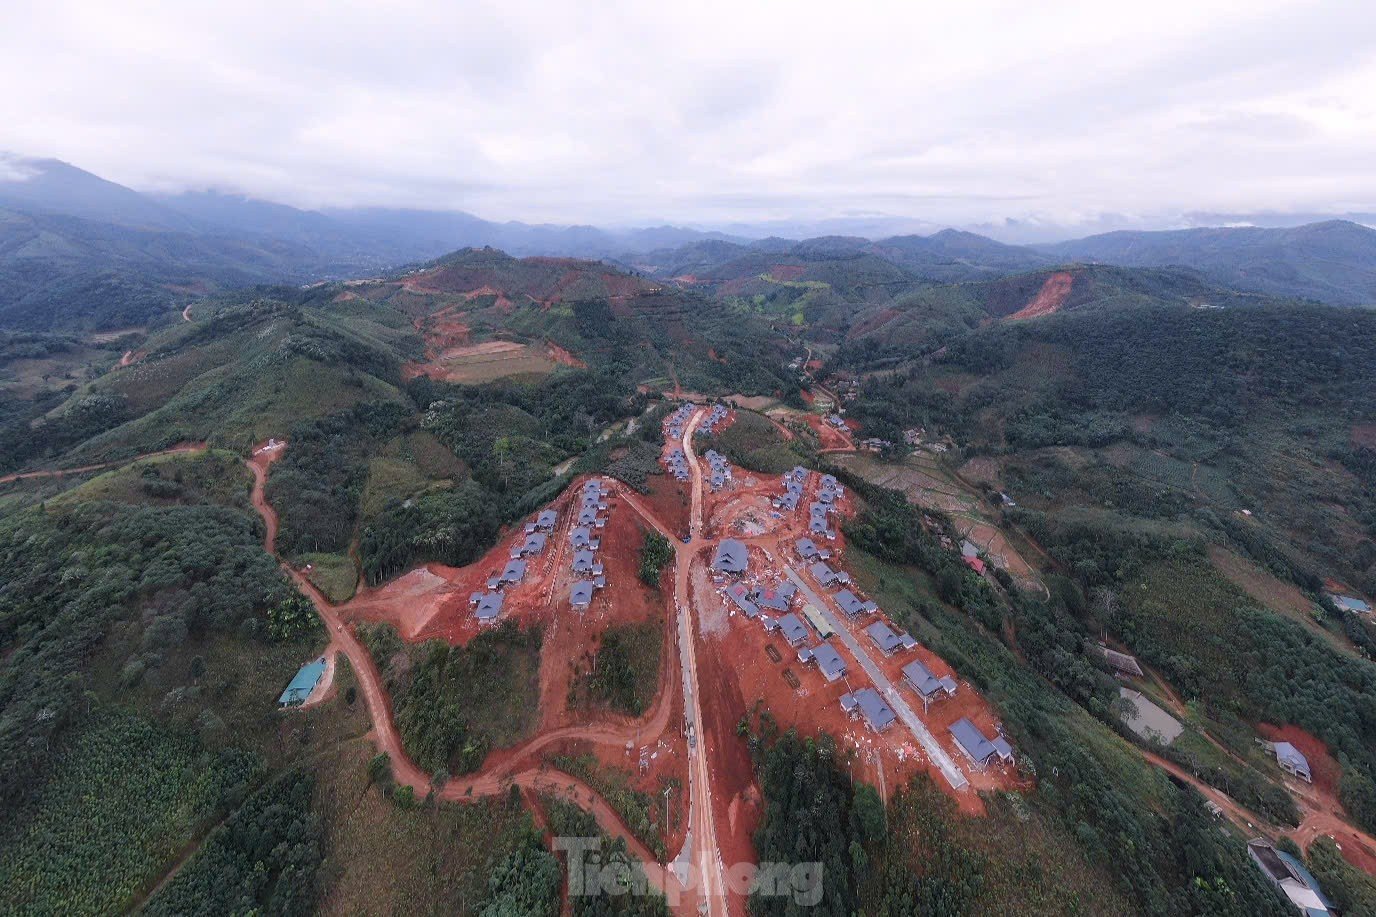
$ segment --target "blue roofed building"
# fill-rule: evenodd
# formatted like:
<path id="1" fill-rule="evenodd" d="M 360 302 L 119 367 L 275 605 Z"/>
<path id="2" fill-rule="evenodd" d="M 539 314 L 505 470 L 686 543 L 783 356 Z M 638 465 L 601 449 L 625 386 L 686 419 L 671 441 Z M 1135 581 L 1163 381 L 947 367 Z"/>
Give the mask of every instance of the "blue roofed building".
<path id="1" fill-rule="evenodd" d="M 304 703 L 322 679 L 327 667 L 327 660 L 323 656 L 303 666 L 289 684 L 279 698 L 279 707 L 285 707 L 298 706 Z"/>

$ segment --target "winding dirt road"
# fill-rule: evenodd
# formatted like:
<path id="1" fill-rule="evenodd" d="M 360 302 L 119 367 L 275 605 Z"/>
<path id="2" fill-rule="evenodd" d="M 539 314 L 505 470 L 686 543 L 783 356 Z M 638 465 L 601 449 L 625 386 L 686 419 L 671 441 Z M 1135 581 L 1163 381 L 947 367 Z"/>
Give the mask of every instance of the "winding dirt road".
<path id="1" fill-rule="evenodd" d="M 557 795 L 591 812 L 604 832 L 624 840 L 629 851 L 640 860 L 650 884 L 663 892 L 671 905 L 678 906 L 684 899 L 684 889 L 672 873 L 657 866 L 655 855 L 638 840 L 615 811 L 595 790 L 574 776 L 549 767 L 530 767 L 515 772 L 516 764 L 554 741 L 573 739 L 622 744 L 635 732 L 635 726 L 580 727 L 559 730 L 534 738 L 501 768 L 450 780 L 436 795 L 449 802 L 464 802 L 507 793 L 512 786 Z M 343 652 L 349 660 L 366 702 L 373 726 L 370 735 L 378 750 L 390 756 L 394 780 L 423 796 L 432 790 L 432 780 L 408 757 L 394 723 L 390 703 L 374 660 L 323 594 L 304 575 L 278 558 L 282 570 L 314 605 L 331 638 L 325 653 Z M 265 525 L 264 549 L 277 558 L 275 543 L 279 524 L 277 514 L 263 494 L 270 466 L 284 453 L 285 443 L 257 448 L 247 463 L 255 479 L 250 499 Z M 671 704 L 664 700 L 651 710 L 651 724 L 661 721 L 667 725 Z"/>
<path id="2" fill-rule="evenodd" d="M 24 480 L 58 477 L 94 472 L 122 466 L 157 457 L 181 454 L 191 454 L 204 452 L 209 447 L 204 442 L 182 444 L 167 449 L 146 453 L 124 461 L 114 461 L 64 469 L 56 469 L 16 473 L 0 476 L 0 484 Z"/>

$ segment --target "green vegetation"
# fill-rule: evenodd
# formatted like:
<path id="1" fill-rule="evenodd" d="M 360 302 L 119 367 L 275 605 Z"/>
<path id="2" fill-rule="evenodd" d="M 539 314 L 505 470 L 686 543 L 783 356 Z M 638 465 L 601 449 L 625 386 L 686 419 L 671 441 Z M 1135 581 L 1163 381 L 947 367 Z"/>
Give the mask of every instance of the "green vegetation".
<path id="1" fill-rule="evenodd" d="M 661 571 L 674 560 L 674 551 L 672 545 L 667 538 L 654 531 L 646 531 L 640 554 L 639 576 L 642 582 L 653 588 L 657 588 L 660 584 Z"/>
<path id="2" fill-rule="evenodd" d="M 290 772 L 253 795 L 225 824 L 216 829 L 181 871 L 149 901 L 143 912 L 155 917 L 257 912 L 289 916 L 314 914 L 317 891 L 315 881 L 322 855 L 320 825 L 310 806 L 315 781 L 301 773 Z"/>
<path id="3" fill-rule="evenodd" d="M 637 790 L 631 786 L 632 775 L 627 771 L 602 764 L 595 755 L 589 753 L 580 755 L 557 755 L 550 762 L 558 769 L 581 779 L 596 791 L 618 814 L 636 838 L 662 862 L 667 860 L 665 836 L 670 826 L 662 824 L 661 813 L 664 809 L 664 791 L 681 788 L 677 782 L 666 783 L 659 793 L 648 793 Z"/>
<path id="4" fill-rule="evenodd" d="M 80 486 L 68 491 L 52 502 L 58 506 L 103 500 L 138 505 L 215 504 L 246 511 L 250 509 L 248 497 L 252 475 L 236 454 L 215 450 L 197 454 L 175 454 L 150 458 L 99 474 Z"/>
<path id="5" fill-rule="evenodd" d="M 597 886 L 583 885 L 581 894 L 571 895 L 573 917 L 606 917 L 611 914 L 620 917 L 668 917 L 669 911 L 663 895 L 650 890 L 637 860 L 627 850 L 625 840 L 621 838 L 611 839 L 604 834 L 591 814 L 564 800 L 544 795 L 540 801 L 547 814 L 550 828 L 555 836 L 599 839 L 599 845 L 585 854 L 589 861 L 598 857 Z M 609 891 L 601 884 L 611 877 L 620 878 L 619 890 Z"/>
<path id="6" fill-rule="evenodd" d="M 1376 879 L 1358 870 L 1346 862 L 1332 839 L 1320 836 L 1314 841 L 1309 850 L 1307 865 L 1326 895 L 1341 913 L 1355 917 L 1371 917 L 1376 914 Z"/>
<path id="7" fill-rule="evenodd" d="M 849 530 L 853 545 L 877 558 L 863 568 L 888 580 L 912 575 L 915 567 L 936 596 L 886 605 L 886 611 L 927 641 L 932 648 L 996 705 L 1023 768 L 1038 775 L 1038 793 L 1028 800 L 1056 832 L 1076 841 L 1082 858 L 1114 879 L 1116 889 L 1150 914 L 1185 913 L 1281 914 L 1282 904 L 1248 860 L 1241 840 L 1220 834 L 1195 794 L 1176 789 L 1124 744 L 1113 730 L 1122 730 L 1116 711 L 1117 687 L 1112 679 L 1089 664 L 1080 647 L 1087 634 L 1075 614 L 1085 612 L 1075 583 L 1053 579 L 1049 600 L 1014 594 L 1010 599 L 941 586 L 955 553 L 939 547 L 940 521 L 916 510 L 896 495 L 856 482 L 868 510 Z M 1017 646 L 1027 661 L 1025 665 L 992 634 L 1003 633 L 1003 621 L 1011 618 Z M 1135 852 L 1128 860 L 1113 852 L 1127 849 Z"/>
<path id="8" fill-rule="evenodd" d="M 266 487 L 266 495 L 281 519 L 276 547 L 290 558 L 310 553 L 342 553 L 348 548 L 356 528 L 361 497 L 368 474 L 368 455 L 401 430 L 410 412 L 398 403 L 361 403 L 339 413 L 297 423 L 288 436 L 289 447 L 274 466 Z"/>
<path id="9" fill-rule="evenodd" d="M 745 469 L 766 474 L 780 474 L 809 459 L 798 440 L 791 441 L 764 416 L 742 409 L 735 409 L 733 422 L 711 438 L 712 444 L 734 464 Z"/>
<path id="10" fill-rule="evenodd" d="M 825 734 L 819 741 L 803 740 L 791 732 L 778 735 L 767 717 L 750 743 L 766 807 L 753 841 L 761 862 L 795 864 L 820 863 L 823 895 L 812 912 L 839 917 L 857 912 L 859 901 L 858 875 L 868 863 L 866 846 L 883 838 L 885 827 L 883 806 L 872 786 L 852 786 L 841 767 L 834 741 Z M 759 886 L 751 891 L 750 906 L 751 915 L 796 913 L 798 903 L 791 894 L 776 895 Z M 787 892 L 807 893 L 809 888 L 786 887 Z"/>
<path id="11" fill-rule="evenodd" d="M 241 752 L 209 753 L 191 735 L 159 726 L 131 712 L 107 709 L 65 743 L 53 765 L 51 777 L 29 805 L 16 809 L 0 832 L 0 900 L 8 914 L 98 914 L 129 909 L 142 889 L 150 887 L 162 865 L 229 806 L 235 804 L 263 771 L 257 757 Z"/>
<path id="12" fill-rule="evenodd" d="M 113 503 L 88 503 L 51 514 L 34 508 L 0 522 L 0 560 L 8 574 L 0 590 L 0 653 L 9 653 L 0 679 L 0 800 L 15 806 L 38 786 L 63 731 L 83 718 L 92 676 L 90 661 L 112 627 L 121 629 L 120 658 L 111 661 L 126 685 L 133 685 L 183 652 L 183 645 L 212 634 L 234 634 L 266 644 L 270 641 L 268 611 L 293 602 L 297 595 L 262 549 L 257 521 L 233 510 L 210 506 L 132 507 Z"/>
<path id="13" fill-rule="evenodd" d="M 665 624 L 661 617 L 641 623 L 612 625 L 603 633 L 600 645 L 592 660 L 590 671 L 583 675 L 572 688 L 574 695 L 585 692 L 588 701 L 634 717 L 642 715 L 650 706 L 658 689 Z"/>
<path id="14" fill-rule="evenodd" d="M 406 647 L 389 625 L 375 625 L 364 632 L 364 639 L 384 676 L 391 697 L 397 726 L 409 756 L 426 772 L 470 773 L 480 767 L 490 748 L 510 745 L 528 736 L 538 719 L 539 699 L 538 681 L 541 635 L 538 630 L 521 630 L 510 620 L 492 630 L 482 632 L 466 646 L 450 646 L 437 640 Z"/>
<path id="15" fill-rule="evenodd" d="M 563 881 L 563 870 L 557 857 L 543 847 L 537 834 L 530 832 L 519 846 L 498 863 L 488 878 L 487 890 L 488 896 L 478 913 L 480 917 L 555 917 L 559 910 L 559 899 Z"/>

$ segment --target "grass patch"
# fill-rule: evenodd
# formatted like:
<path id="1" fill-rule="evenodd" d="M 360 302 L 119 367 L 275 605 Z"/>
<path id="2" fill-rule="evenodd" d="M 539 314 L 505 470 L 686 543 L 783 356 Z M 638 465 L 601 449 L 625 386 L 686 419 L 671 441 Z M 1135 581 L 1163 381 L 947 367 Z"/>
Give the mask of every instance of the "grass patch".
<path id="1" fill-rule="evenodd" d="M 309 553 L 300 558 L 303 563 L 311 566 L 306 573 L 307 577 L 333 603 L 345 602 L 353 596 L 357 587 L 358 572 L 352 559 L 346 555 L 327 553 Z"/>
<path id="2" fill-rule="evenodd" d="M 96 500 L 108 500 L 127 504 L 160 505 L 216 504 L 244 510 L 250 510 L 249 495 L 253 477 L 236 454 L 221 450 L 209 450 L 203 453 L 154 456 L 100 474 L 80 486 L 68 491 L 52 502 L 57 505 Z"/>
<path id="3" fill-rule="evenodd" d="M 367 764 L 375 752 L 370 743 L 359 741 L 340 748 L 336 754 L 324 756 L 313 766 L 316 782 L 313 806 L 324 827 L 324 859 L 320 869 L 320 912 L 327 915 L 350 914 L 433 915 L 439 913 L 476 913 L 487 897 L 488 878 L 499 863 L 525 842 L 533 828 L 528 812 L 511 796 L 460 804 L 425 805 L 405 810 L 391 802 L 369 778 Z"/>

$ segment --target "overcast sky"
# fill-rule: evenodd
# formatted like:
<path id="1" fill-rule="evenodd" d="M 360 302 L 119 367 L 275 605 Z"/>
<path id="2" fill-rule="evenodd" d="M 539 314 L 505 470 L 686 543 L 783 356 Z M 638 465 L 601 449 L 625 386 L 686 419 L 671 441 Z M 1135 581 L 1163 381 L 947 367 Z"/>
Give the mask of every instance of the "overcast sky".
<path id="1" fill-rule="evenodd" d="M 217 188 L 305 206 L 370 204 L 464 209 L 489 218 L 626 224 L 660 220 L 695 223 L 886 214 L 947 224 L 1030 218 L 1068 224 L 1120 212 L 1167 222 L 1182 211 L 1376 211 L 1376 2 L 1162 0 L 1130 4 L 971 0 L 883 4 L 695 0 L 691 3 L 390 2 L 386 4 L 263 2 L 80 2 L 5 0 L 0 33 L 0 150 L 62 159 L 137 189 Z"/>

